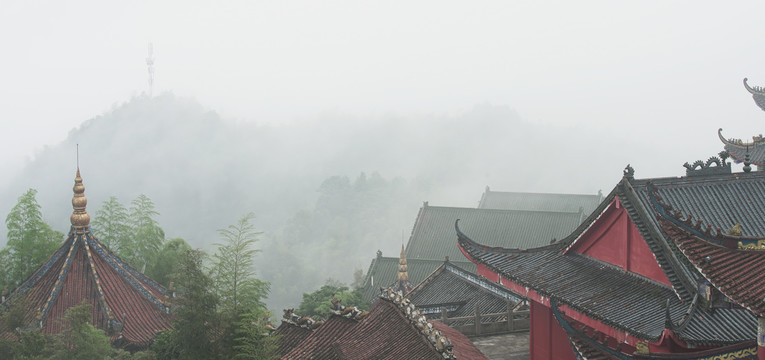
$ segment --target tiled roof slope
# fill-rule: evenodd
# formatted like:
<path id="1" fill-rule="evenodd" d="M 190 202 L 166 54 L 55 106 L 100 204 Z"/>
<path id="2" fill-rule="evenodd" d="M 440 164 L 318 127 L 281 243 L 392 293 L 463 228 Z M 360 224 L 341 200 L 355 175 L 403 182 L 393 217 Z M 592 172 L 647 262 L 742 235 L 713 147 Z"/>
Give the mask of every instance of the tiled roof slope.
<path id="1" fill-rule="evenodd" d="M 66 310 L 83 302 L 92 305 L 92 325 L 107 332 L 113 343 L 132 348 L 144 348 L 152 342 L 158 332 L 171 328 L 170 303 L 164 288 L 125 263 L 102 244 L 91 232 L 89 225 L 89 217 L 85 211 L 84 187 L 78 170 L 75 182 L 75 211 L 72 216 L 72 227 L 64 244 L 31 276 L 18 287 L 0 307 L 0 313 L 16 304 L 26 304 L 25 325 L 24 329 L 41 328 L 44 333 L 57 333 L 61 331 L 61 321 Z"/>
<path id="2" fill-rule="evenodd" d="M 751 339 L 756 334 L 756 321 L 752 315 L 742 311 L 720 309 L 713 314 L 700 307 L 696 311 L 695 315 L 682 321 L 680 308 L 687 308 L 698 291 L 697 283 L 702 277 L 677 249 L 670 236 L 656 223 L 658 214 L 651 197 L 653 192 L 660 195 L 665 203 L 684 210 L 699 218 L 708 219 L 713 228 L 719 227 L 726 229 L 739 222 L 755 236 L 765 229 L 765 207 L 760 200 L 765 192 L 765 174 L 740 174 L 636 180 L 625 172 L 625 177 L 605 199 L 589 218 L 565 239 L 555 245 L 526 251 L 492 248 L 477 243 L 490 242 L 474 235 L 457 234 L 460 242 L 476 261 L 483 263 L 509 279 L 534 289 L 546 296 L 559 297 L 562 302 L 593 317 L 645 339 L 656 339 L 663 327 L 663 322 L 657 314 L 663 307 L 660 300 L 670 298 L 673 322 L 686 324 L 678 335 L 682 339 L 694 344 L 729 344 Z M 614 197 L 618 197 L 672 285 L 671 289 L 623 270 L 575 253 L 564 253 L 564 249 L 576 240 L 612 201 Z M 644 287 L 650 294 L 635 290 Z M 649 182 L 655 186 L 653 190 L 648 186 Z M 645 321 L 636 321 L 638 315 Z M 631 313 L 621 313 L 629 308 Z"/>
<path id="3" fill-rule="evenodd" d="M 765 268 L 765 250 L 743 250 L 727 248 L 696 235 L 665 219 L 661 219 L 661 223 L 665 232 L 671 234 L 677 245 L 695 267 L 719 290 L 734 302 L 746 308 L 760 317 L 765 317 L 765 272 L 760 270 Z"/>
<path id="4" fill-rule="evenodd" d="M 478 208 L 485 209 L 519 210 L 536 211 L 571 212 L 578 212 L 582 209 L 586 215 L 590 214 L 600 203 L 602 196 L 599 194 L 594 195 L 580 194 L 529 193 L 517 192 L 492 191 L 487 187 L 479 203 Z"/>
<path id="5" fill-rule="evenodd" d="M 477 261 L 486 265 L 504 277 L 520 285 L 531 288 L 543 296 L 558 299 L 572 308 L 599 320 L 615 328 L 630 332 L 641 338 L 657 340 L 664 329 L 665 317 L 663 309 L 667 299 L 671 299 L 672 318 L 679 320 L 686 310 L 670 287 L 661 285 L 638 276 L 632 276 L 622 270 L 580 254 L 571 254 L 563 255 L 563 247 L 555 245 L 526 251 L 522 250 L 486 249 L 459 233 L 460 241 L 466 251 Z"/>
<path id="6" fill-rule="evenodd" d="M 549 244 L 552 239 L 561 239 L 566 236 L 579 225 L 586 214 L 579 212 L 562 212 L 482 209 L 430 206 L 426 204 L 419 213 L 406 249 L 407 259 L 434 259 L 443 260 L 446 255 L 453 261 L 468 261 L 454 242 L 453 224 L 458 219 L 462 219 L 465 231 L 487 241 L 486 245 L 519 248 L 533 248 Z"/>
<path id="7" fill-rule="evenodd" d="M 448 317 L 460 317 L 474 315 L 476 304 L 483 314 L 501 313 L 507 311 L 509 302 L 511 306 L 520 302 L 524 299 L 503 286 L 488 280 L 480 276 L 462 269 L 447 261 L 407 294 L 410 300 L 422 311 L 432 308 L 440 307 L 449 305 L 458 307 L 448 312 Z M 473 324 L 473 319 L 457 323 L 451 322 L 447 325 L 452 326 L 456 325 Z M 498 318 L 484 318 L 483 322 L 505 321 Z M 440 311 L 428 316 L 437 320 L 441 315 Z"/>
<path id="8" fill-rule="evenodd" d="M 394 299 L 383 296 L 381 300 L 375 303 L 367 316 L 355 327 L 340 338 L 335 345 L 336 350 L 342 359 L 366 359 L 387 360 L 410 359 L 434 360 L 453 359 L 487 359 L 465 336 L 443 324 L 436 324 L 436 321 L 426 322 L 422 319 L 418 321 L 419 317 L 417 308 L 399 294 L 388 292 Z M 437 349 L 434 343 L 441 344 L 442 349 Z"/>
<path id="9" fill-rule="evenodd" d="M 487 359 L 487 357 L 471 342 L 469 338 L 455 329 L 443 323 L 433 320 L 431 323 L 435 329 L 441 331 L 450 341 L 453 347 L 453 353 L 456 359 L 476 360 Z"/>
<path id="10" fill-rule="evenodd" d="M 399 258 L 389 257 L 384 257 L 378 252 L 378 256 L 371 261 L 362 286 L 362 290 L 364 298 L 370 301 L 375 301 L 379 296 L 380 288 L 390 286 L 397 281 Z M 419 283 L 440 266 L 443 264 L 443 258 L 435 260 L 413 259 L 409 258 L 407 264 L 409 281 L 414 284 Z M 475 271 L 476 265 L 466 259 L 461 262 L 454 262 L 455 264 L 470 271 Z"/>
<path id="11" fill-rule="evenodd" d="M 272 336 L 278 336 L 276 354 L 281 357 L 297 346 L 311 334 L 311 330 L 303 327 L 286 322 L 282 322 L 280 326 L 273 332 Z"/>
<path id="12" fill-rule="evenodd" d="M 603 343 L 603 339 L 598 336 L 589 336 L 581 331 L 573 328 L 569 322 L 562 315 L 557 308 L 554 311 L 554 317 L 557 321 L 567 333 L 573 350 L 579 359 L 605 360 L 608 359 L 621 359 L 625 360 L 634 359 L 669 359 L 700 360 L 714 358 L 722 359 L 727 357 L 723 354 L 734 353 L 737 355 L 730 358 L 743 359 L 756 359 L 756 341 L 747 341 L 731 345 L 689 353 L 679 353 L 675 354 L 667 353 L 659 353 L 639 354 L 633 351 L 624 351 L 620 346 L 613 348 L 608 345 Z"/>
<path id="13" fill-rule="evenodd" d="M 310 359 L 324 359 L 328 360 L 341 359 L 333 349 L 332 344 L 339 338 L 357 324 L 356 320 L 333 314 L 330 318 L 315 330 L 299 344 L 281 358 L 287 360 Z"/>

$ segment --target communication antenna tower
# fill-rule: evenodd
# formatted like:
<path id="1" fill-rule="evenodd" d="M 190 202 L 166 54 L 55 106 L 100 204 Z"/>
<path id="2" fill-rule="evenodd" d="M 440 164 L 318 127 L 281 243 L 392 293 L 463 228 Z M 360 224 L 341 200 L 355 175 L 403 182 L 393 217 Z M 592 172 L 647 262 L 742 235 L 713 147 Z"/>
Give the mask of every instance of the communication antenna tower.
<path id="1" fill-rule="evenodd" d="M 146 58 L 146 62 L 148 70 L 149 97 L 153 96 L 154 71 L 153 44 L 149 42 L 148 47 L 148 57 Z"/>

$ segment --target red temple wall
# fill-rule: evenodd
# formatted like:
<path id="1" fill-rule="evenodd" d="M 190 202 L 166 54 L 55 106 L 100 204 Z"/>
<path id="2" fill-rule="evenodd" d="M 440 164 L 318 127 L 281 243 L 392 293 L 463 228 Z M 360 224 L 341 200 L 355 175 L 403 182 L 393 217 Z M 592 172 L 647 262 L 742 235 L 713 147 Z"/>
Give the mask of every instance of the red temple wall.
<path id="1" fill-rule="evenodd" d="M 570 345 L 568 337 L 565 331 L 556 320 L 550 308 L 535 301 L 530 301 L 531 324 L 530 325 L 530 359 L 535 360 L 575 360 L 576 358 Z"/>
<path id="2" fill-rule="evenodd" d="M 616 197 L 607 209 L 581 236 L 568 251 L 572 251 L 589 256 L 662 283 L 671 286 L 670 282 L 656 261 L 655 257 L 626 211 L 621 205 L 620 200 Z"/>

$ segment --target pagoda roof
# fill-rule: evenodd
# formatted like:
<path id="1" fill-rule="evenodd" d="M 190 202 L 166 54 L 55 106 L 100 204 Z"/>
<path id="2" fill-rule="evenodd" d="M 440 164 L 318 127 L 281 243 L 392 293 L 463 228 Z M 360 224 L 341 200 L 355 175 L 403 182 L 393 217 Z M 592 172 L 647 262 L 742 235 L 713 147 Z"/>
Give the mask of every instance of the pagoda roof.
<path id="1" fill-rule="evenodd" d="M 655 341 L 659 338 L 666 325 L 664 310 L 669 299 L 669 316 L 679 338 L 690 344 L 721 345 L 751 340 L 756 334 L 756 318 L 749 312 L 732 309 L 717 309 L 710 311 L 704 307 L 695 305 L 699 282 L 704 277 L 686 261 L 684 256 L 677 248 L 671 234 L 664 231 L 657 221 L 658 211 L 654 196 L 659 195 L 664 202 L 708 221 L 711 227 L 726 229 L 740 222 L 747 234 L 765 234 L 765 205 L 760 201 L 765 193 L 765 174 L 731 174 L 637 180 L 632 177 L 633 171 L 629 167 L 623 179 L 588 218 L 569 236 L 555 244 L 528 250 L 499 248 L 484 245 L 489 241 L 461 230 L 462 221 L 457 228 L 458 240 L 461 247 L 472 259 L 513 282 L 534 290 L 543 296 L 556 299 L 561 303 L 617 329 L 623 330 L 639 338 Z M 616 199 L 625 209 L 671 284 L 668 286 L 585 255 L 567 251 Z"/>
<path id="2" fill-rule="evenodd" d="M 567 212 L 578 212 L 583 210 L 586 215 L 591 212 L 601 203 L 602 195 L 578 194 L 540 193 L 518 192 L 493 191 L 487 186 L 485 191 L 482 195 L 478 208 L 485 209 L 517 210 L 538 211 Z"/>
<path id="3" fill-rule="evenodd" d="M 431 206 L 426 203 L 419 212 L 406 248 L 406 253 L 409 260 L 420 259 L 433 259 L 442 260 L 447 256 L 454 261 L 468 261 L 454 242 L 453 224 L 458 219 L 462 219 L 467 232 L 487 241 L 487 245 L 520 248 L 531 248 L 549 244 L 554 239 L 562 239 L 580 224 L 587 214 L 579 210 L 575 212 L 482 209 L 451 207 Z"/>
<path id="4" fill-rule="evenodd" d="M 523 297 L 502 285 L 498 284 L 472 272 L 467 271 L 448 261 L 445 262 L 406 295 L 425 315 L 431 315 L 436 318 L 441 316 L 441 308 L 446 307 L 450 317 L 463 317 L 475 315 L 475 306 L 478 305 L 482 313 L 489 314 L 506 312 L 508 308 L 508 303 L 513 306 L 523 301 Z M 472 324 L 474 319 L 448 323 L 449 326 Z M 484 319 L 485 322 L 507 321 L 498 317 L 493 319 Z"/>
<path id="5" fill-rule="evenodd" d="M 384 257 L 378 251 L 378 256 L 373 258 L 367 271 L 361 288 L 364 298 L 371 302 L 379 298 L 380 288 L 389 286 L 398 280 L 399 257 Z M 414 284 L 419 283 L 443 264 L 443 258 L 435 260 L 425 259 L 417 259 L 407 258 L 407 270 L 409 281 Z M 461 267 L 475 272 L 476 265 L 465 258 L 465 261 L 453 262 Z"/>
<path id="6" fill-rule="evenodd" d="M 75 181 L 74 211 L 71 217 L 72 226 L 65 242 L 38 270 L 15 289 L 0 307 L 0 313 L 16 304 L 24 304 L 26 311 L 24 317 L 25 326 L 21 330 L 41 328 L 44 333 L 52 334 L 61 332 L 64 313 L 71 307 L 86 303 L 92 305 L 92 324 L 110 336 L 113 343 L 127 347 L 145 348 L 153 341 L 158 332 L 172 328 L 172 318 L 169 314 L 172 304 L 169 300 L 167 290 L 123 261 L 102 244 L 92 233 L 89 224 L 89 216 L 85 210 L 84 186 L 78 169 Z"/>

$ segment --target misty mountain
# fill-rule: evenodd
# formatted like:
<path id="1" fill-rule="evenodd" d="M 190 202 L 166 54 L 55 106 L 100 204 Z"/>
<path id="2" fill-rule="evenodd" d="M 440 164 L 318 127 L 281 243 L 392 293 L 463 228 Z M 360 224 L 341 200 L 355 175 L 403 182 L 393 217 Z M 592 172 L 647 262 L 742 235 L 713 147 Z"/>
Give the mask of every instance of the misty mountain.
<path id="1" fill-rule="evenodd" d="M 180 98 L 168 93 L 155 97 L 139 96 L 83 123 L 71 131 L 62 143 L 43 149 L 0 193 L 0 214 L 3 218 L 27 188 L 36 188 L 45 219 L 56 230 L 67 231 L 76 161 L 75 146 L 79 143 L 79 160 L 91 214 L 112 194 L 125 204 L 141 193 L 155 201 L 160 223 L 169 238 L 182 237 L 195 247 L 207 248 L 219 239 L 215 231 L 233 223 L 246 212 L 256 213 L 255 226 L 264 232 L 260 241 L 262 273 L 283 300 L 299 298 L 299 294 L 318 288 L 327 277 L 349 283 L 354 268 L 366 268 L 377 249 L 394 256 L 409 234 L 420 204 L 426 200 L 438 205 L 475 207 L 486 184 L 497 190 L 588 193 L 611 189 L 628 159 L 627 154 L 603 149 L 645 150 L 631 147 L 628 140 L 585 133 L 573 128 L 552 128 L 523 121 L 513 109 L 503 106 L 479 105 L 464 113 L 451 115 L 406 116 L 392 115 L 363 117 L 339 113 L 323 113 L 314 120 L 288 125 L 260 125 L 256 122 L 236 122 L 225 119 L 191 99 Z"/>

